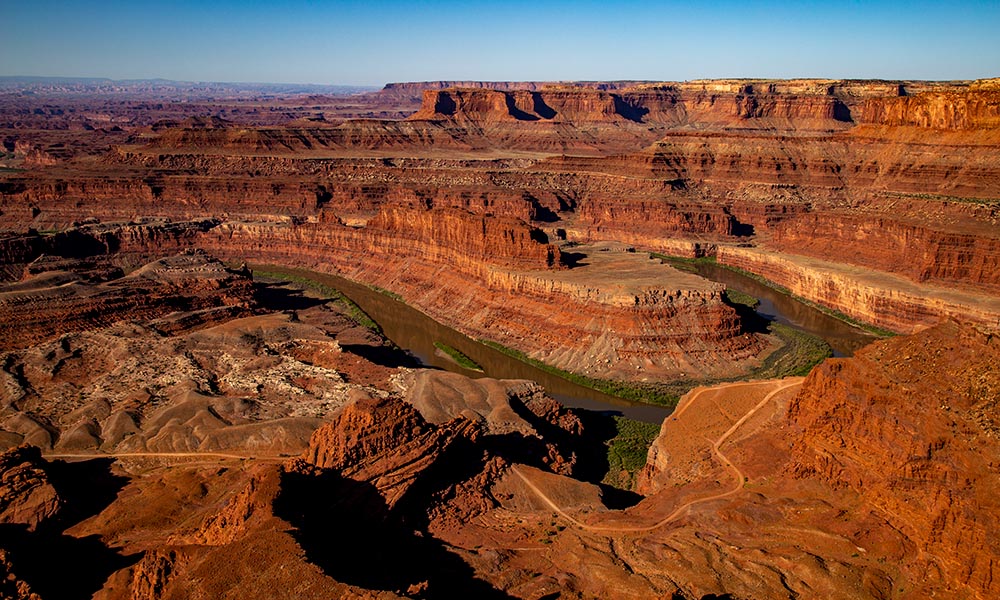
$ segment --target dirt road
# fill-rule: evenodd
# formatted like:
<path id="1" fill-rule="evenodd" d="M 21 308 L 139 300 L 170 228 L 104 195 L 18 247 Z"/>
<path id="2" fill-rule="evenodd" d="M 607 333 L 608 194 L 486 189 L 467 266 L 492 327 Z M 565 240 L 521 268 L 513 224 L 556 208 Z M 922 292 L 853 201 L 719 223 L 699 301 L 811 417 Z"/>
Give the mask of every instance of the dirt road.
<path id="1" fill-rule="evenodd" d="M 789 388 L 802 385 L 802 378 L 784 383 L 770 392 L 711 444 L 713 451 L 718 460 L 734 475 L 734 487 L 724 492 L 691 500 L 680 506 L 667 516 L 651 525 L 639 527 L 599 526 L 583 523 L 570 515 L 554 502 L 519 469 L 517 465 L 512 466 L 513 472 L 547 505 L 567 521 L 579 528 L 587 531 L 613 533 L 646 532 L 659 528 L 677 519 L 692 506 L 725 498 L 734 495 L 744 488 L 744 473 L 722 453 L 721 446 L 776 395 Z M 695 404 L 704 392 L 718 390 L 717 387 L 699 390 L 690 396 L 685 404 L 671 418 L 678 418 L 691 406 Z M 730 383 L 721 387 L 752 386 L 766 384 L 774 385 L 774 382 Z"/>

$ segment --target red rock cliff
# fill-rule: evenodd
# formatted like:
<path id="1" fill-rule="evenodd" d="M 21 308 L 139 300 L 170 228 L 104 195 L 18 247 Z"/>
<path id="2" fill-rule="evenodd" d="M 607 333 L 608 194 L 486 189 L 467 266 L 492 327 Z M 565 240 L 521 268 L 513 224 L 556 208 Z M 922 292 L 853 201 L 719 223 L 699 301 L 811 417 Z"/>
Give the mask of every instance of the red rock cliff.
<path id="1" fill-rule="evenodd" d="M 971 590 L 980 598 L 997 594 L 1000 552 L 994 515 L 1000 512 L 1000 478 L 996 467 L 1000 462 L 1000 414 L 997 403 L 1000 392 L 1000 338 L 996 334 L 951 322 L 916 335 L 876 343 L 849 359 L 830 359 L 813 370 L 789 409 L 788 418 L 799 433 L 793 442 L 793 463 L 789 470 L 801 477 L 820 477 L 835 488 L 854 490 L 866 504 L 910 541 L 924 564 L 914 576 L 918 582 L 930 576 Z M 958 556 L 969 557 L 966 561 L 953 560 Z"/>
<path id="2" fill-rule="evenodd" d="M 382 237 L 388 249 L 404 251 L 409 242 L 421 245 L 420 253 L 432 260 L 445 260 L 458 255 L 475 260 L 518 268 L 552 268 L 560 266 L 560 250 L 549 243 L 545 234 L 519 220 L 476 215 L 463 210 L 447 208 L 431 210 L 387 205 L 367 226 Z"/>
<path id="3" fill-rule="evenodd" d="M 794 127 L 838 129 L 850 120 L 850 110 L 840 99 L 827 93 L 812 95 L 795 95 L 765 90 L 761 92 L 745 86 L 734 92 L 726 91 L 682 90 L 672 84 L 614 91 L 590 89 L 549 88 L 537 91 L 472 88 L 433 89 L 425 91 L 421 110 L 411 116 L 411 120 L 453 119 L 458 121 L 483 123 L 544 121 L 574 123 L 651 123 L 670 126 L 699 123 L 721 125 L 766 120 Z"/>
<path id="4" fill-rule="evenodd" d="M 957 92 L 927 92 L 913 96 L 890 98 L 874 98 L 866 100 L 860 112 L 859 122 L 892 126 L 913 126 L 940 129 L 961 129 L 994 128 L 1000 126 L 1000 92 L 995 89 Z"/>

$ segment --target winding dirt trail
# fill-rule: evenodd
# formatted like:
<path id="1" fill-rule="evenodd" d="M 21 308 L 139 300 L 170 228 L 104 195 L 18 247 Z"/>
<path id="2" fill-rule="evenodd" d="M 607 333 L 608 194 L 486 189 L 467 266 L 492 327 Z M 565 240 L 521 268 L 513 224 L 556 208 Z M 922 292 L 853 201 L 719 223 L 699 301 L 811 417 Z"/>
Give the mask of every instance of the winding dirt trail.
<path id="1" fill-rule="evenodd" d="M 789 388 L 801 385 L 803 379 L 799 378 L 776 387 L 712 443 L 712 450 L 723 466 L 733 474 L 735 480 L 732 488 L 724 492 L 691 500 L 681 505 L 664 518 L 649 526 L 637 527 L 602 526 L 583 523 L 561 508 L 516 465 L 512 465 L 512 471 L 547 505 L 565 520 L 582 530 L 609 533 L 635 533 L 652 531 L 674 521 L 692 506 L 729 497 L 743 489 L 744 473 L 721 452 L 721 446 L 776 395 Z M 139 458 L 211 458 L 229 460 L 286 461 L 289 457 L 265 456 L 255 456 L 215 452 L 123 452 L 119 453 L 44 453 L 46 459 Z M 745 383 L 735 383 L 695 391 L 671 418 L 680 418 L 706 391 L 716 391 L 721 388 L 767 385 L 773 386 L 774 382 L 749 382 Z"/>
<path id="2" fill-rule="evenodd" d="M 626 527 L 590 525 L 582 522 L 570 515 L 555 503 L 520 470 L 516 464 L 512 466 L 513 472 L 546 504 L 564 519 L 579 528 L 587 531 L 613 533 L 632 533 L 653 531 L 677 519 L 692 506 L 729 497 L 736 494 L 744 488 L 744 474 L 721 451 L 721 446 L 745 423 L 751 418 L 776 395 L 785 390 L 802 384 L 802 378 L 798 378 L 793 381 L 785 383 L 774 389 L 738 420 L 712 444 L 713 451 L 719 460 L 735 477 L 735 486 L 727 491 L 709 496 L 694 499 L 684 503 L 664 518 L 651 525 L 642 527 Z M 720 387 L 700 389 L 690 396 L 685 404 L 672 418 L 680 417 L 704 392 L 718 390 Z M 773 385 L 774 382 L 754 382 L 729 384 L 719 387 L 749 386 L 767 384 Z"/>

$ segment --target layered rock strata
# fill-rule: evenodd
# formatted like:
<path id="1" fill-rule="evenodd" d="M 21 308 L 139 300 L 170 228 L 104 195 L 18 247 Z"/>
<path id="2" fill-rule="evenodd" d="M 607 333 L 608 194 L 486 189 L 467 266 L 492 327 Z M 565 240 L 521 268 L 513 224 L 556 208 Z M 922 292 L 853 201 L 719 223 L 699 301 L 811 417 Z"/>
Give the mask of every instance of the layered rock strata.
<path id="1" fill-rule="evenodd" d="M 90 217 L 131 220 L 137 213 L 184 220 L 222 214 L 233 222 L 265 222 L 310 232 L 300 223 L 374 224 L 388 242 L 402 247 L 415 243 L 390 220 L 401 205 L 456 209 L 531 222 L 549 234 L 579 241 L 614 240 L 668 253 L 711 255 L 715 244 L 734 243 L 851 265 L 991 297 L 996 295 L 998 205 L 996 82 L 950 83 L 814 80 L 719 80 L 661 84 L 549 86 L 488 84 L 449 88 L 437 82 L 399 88 L 427 90 L 421 112 L 406 122 L 366 120 L 252 129 L 221 121 L 159 128 L 147 145 L 133 144 L 110 152 L 103 161 L 43 166 L 4 175 L 0 185 L 0 210 L 12 228 L 61 229 Z M 937 301 L 920 302 L 919 292 L 902 303 L 887 299 L 897 291 L 872 289 L 867 298 L 883 297 L 884 323 L 905 331 L 945 312 Z M 830 297 L 804 286 L 801 294 L 822 304 Z M 454 244 L 434 250 L 441 261 L 457 250 Z M 32 250 L 7 246 L 11 255 Z"/>
<path id="2" fill-rule="evenodd" d="M 754 273 L 765 273 L 769 280 L 787 289 L 793 294 L 838 311 L 856 320 L 892 331 L 910 333 L 936 324 L 948 316 L 967 322 L 989 325 L 1000 323 L 1000 299 L 974 290 L 969 292 L 940 285 L 918 285 L 901 277 L 790 254 L 781 255 L 755 249 L 721 246 L 714 252 L 720 263 Z"/>
<path id="3" fill-rule="evenodd" d="M 101 318 L 48 317 L 82 331 L 51 331 L 24 314 L 6 313 L 24 321 L 17 347 L 0 353 L 0 447 L 6 448 L 25 443 L 59 453 L 296 453 L 302 451 L 321 420 L 358 397 L 384 396 L 391 371 L 344 350 L 340 342 L 377 353 L 382 341 L 363 331 L 333 305 L 306 302 L 294 313 L 250 314 L 265 312 L 249 291 L 249 275 L 227 272 L 217 261 L 195 253 L 156 261 L 116 281 L 145 282 L 148 287 L 124 287 L 131 296 L 177 298 L 176 304 L 152 305 L 160 310 L 103 310 L 110 305 L 98 301 L 107 282 L 74 281 L 81 298 L 90 299 Z M 60 296 L 47 297 L 34 310 L 45 316 L 60 306 Z M 238 304 L 189 310 L 202 298 L 234 301 Z M 219 280 L 233 282 L 231 287 L 218 289 Z"/>
<path id="4" fill-rule="evenodd" d="M 405 300 L 437 319 L 475 337 L 490 339 L 565 369 L 605 377 L 671 378 L 681 375 L 733 376 L 752 366 L 769 345 L 757 335 L 745 334 L 735 311 L 722 300 L 722 287 L 679 272 L 619 246 L 595 247 L 564 258 L 541 231 L 516 220 L 477 215 L 459 209 L 385 208 L 362 229 L 331 222 L 303 223 L 238 223 L 146 224 L 86 227 L 83 233 L 101 240 L 96 248 L 114 248 L 117 255 L 142 257 L 193 245 L 236 261 L 271 262 L 336 273 L 401 294 Z"/>
<path id="5" fill-rule="evenodd" d="M 173 313 L 187 313 L 190 322 L 210 322 L 222 316 L 249 314 L 252 301 L 251 279 L 248 274 L 228 270 L 219 262 L 202 254 L 193 253 L 165 258 L 137 269 L 127 276 L 114 267 L 80 268 L 81 264 L 74 261 L 54 261 L 37 257 L 24 268 L 30 275 L 24 280 L 0 285 L 0 341 L 0 351 L 24 347 L 71 332 L 103 326 L 130 319 L 152 320 Z"/>
<path id="6" fill-rule="evenodd" d="M 557 593 L 589 597 L 807 596 L 818 593 L 830 598 L 953 597 L 988 598 L 995 594 L 996 528 L 991 490 L 996 488 L 998 353 L 996 332 L 950 322 L 917 335 L 878 342 L 852 358 L 828 360 L 805 379 L 741 383 L 695 391 L 665 424 L 644 477 L 646 497 L 627 510 L 610 510 L 611 494 L 572 476 L 594 457 L 572 456 L 571 449 L 594 443 L 577 415 L 555 406 L 527 382 L 469 381 L 458 375 L 399 371 L 412 403 L 388 394 L 355 397 L 334 410 L 295 460 L 251 453 L 242 459 L 193 450 L 191 457 L 119 457 L 112 473 L 106 462 L 50 463 L 24 447 L 0 455 L 0 566 L 6 576 L 0 589 L 14 598 L 84 589 L 102 599 L 218 596 L 273 597 L 293 588 L 297 597 L 536 597 Z M 68 574 L 72 588 L 39 575 L 31 548 L 38 545 L 85 566 Z M 246 336 L 245 326 L 234 322 L 234 331 L 217 341 L 216 356 Z"/>
<path id="7" fill-rule="evenodd" d="M 333 267 L 344 276 L 390 290 L 429 315 L 473 337 L 493 340 L 564 369 L 604 377 L 673 378 L 680 374 L 722 375 L 747 369 L 767 346 L 760 337 L 743 332 L 737 313 L 722 301 L 722 287 L 682 273 L 621 248 L 591 248 L 581 267 L 549 270 L 551 252 L 538 244 L 532 252 L 535 270 L 524 270 L 527 257 L 522 256 L 516 270 L 501 263 L 475 260 L 476 252 L 440 254 L 440 244 L 428 238 L 390 236 L 372 226 L 363 230 L 318 226 L 276 227 L 265 225 L 224 224 L 200 240 L 203 248 L 242 260 L 269 261 L 328 271 Z M 503 235 L 506 243 L 521 244 L 513 233 Z M 504 261 L 505 250 L 498 250 L 498 261 Z"/>

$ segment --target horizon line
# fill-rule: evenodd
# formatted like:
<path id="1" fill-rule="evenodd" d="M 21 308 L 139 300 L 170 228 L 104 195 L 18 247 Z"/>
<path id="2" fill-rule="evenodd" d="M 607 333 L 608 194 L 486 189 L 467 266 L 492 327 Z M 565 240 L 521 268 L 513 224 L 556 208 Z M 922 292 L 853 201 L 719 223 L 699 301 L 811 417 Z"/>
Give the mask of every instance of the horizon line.
<path id="1" fill-rule="evenodd" d="M 686 79 L 646 79 L 622 77 L 617 78 L 549 79 L 480 79 L 465 77 L 387 81 L 379 84 L 299 82 L 261 81 L 240 81 L 173 79 L 161 77 L 137 77 L 119 78 L 104 76 L 78 75 L 34 75 L 18 74 L 12 75 L 0 74 L 0 81 L 23 80 L 34 80 L 40 82 L 47 80 L 60 80 L 69 82 L 150 83 L 184 84 L 193 85 L 294 86 L 305 86 L 379 89 L 392 84 L 412 84 L 446 82 L 507 83 L 613 83 L 630 82 L 646 84 L 657 83 L 684 83 L 716 81 L 833 81 L 856 82 L 911 82 L 934 83 L 968 83 L 996 79 L 1000 79 L 1000 75 L 970 79 L 920 79 L 904 78 L 896 79 L 880 77 L 833 77 L 811 76 L 788 77 L 733 76 Z"/>

